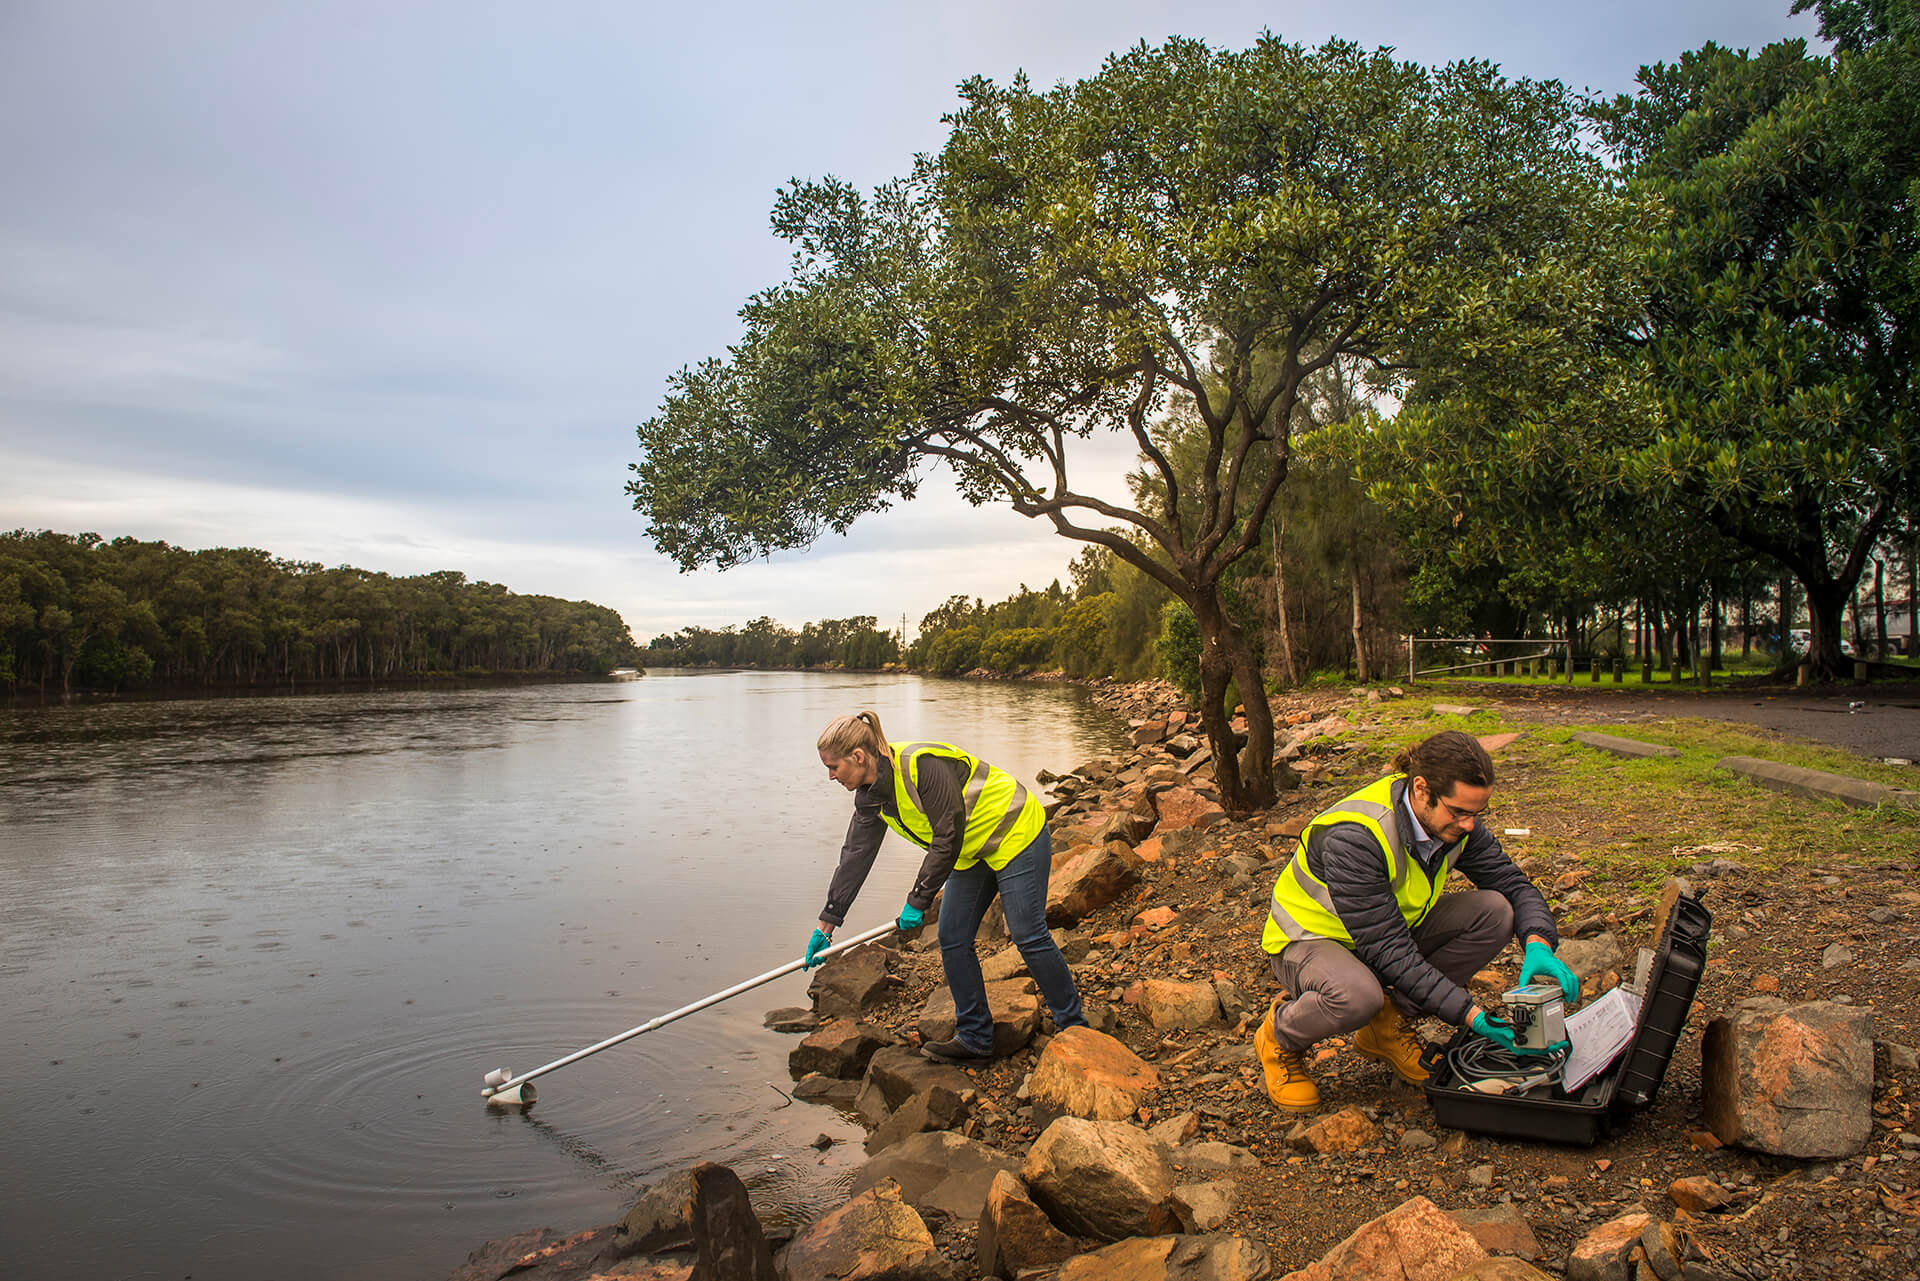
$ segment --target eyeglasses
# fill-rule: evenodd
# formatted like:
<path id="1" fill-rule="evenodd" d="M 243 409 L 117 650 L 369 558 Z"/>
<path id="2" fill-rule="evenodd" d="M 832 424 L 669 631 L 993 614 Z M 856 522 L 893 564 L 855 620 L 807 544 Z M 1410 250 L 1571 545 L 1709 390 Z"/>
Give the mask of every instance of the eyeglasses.
<path id="1" fill-rule="evenodd" d="M 1479 810 L 1463 810 L 1442 799 L 1435 798 L 1435 802 L 1458 822 L 1469 822 L 1486 817 L 1490 813 L 1491 806 L 1486 806 Z"/>

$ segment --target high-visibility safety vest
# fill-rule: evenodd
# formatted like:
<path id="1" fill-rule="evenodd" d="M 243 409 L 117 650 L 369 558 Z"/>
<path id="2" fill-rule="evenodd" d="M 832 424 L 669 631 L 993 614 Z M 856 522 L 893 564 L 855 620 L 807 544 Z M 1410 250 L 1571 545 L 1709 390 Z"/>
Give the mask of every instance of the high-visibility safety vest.
<path id="1" fill-rule="evenodd" d="M 889 743 L 893 761 L 895 814 L 881 813 L 890 828 L 925 848 L 931 848 L 932 824 L 920 800 L 918 783 L 922 761 L 931 756 L 959 762 L 965 775 L 963 790 L 964 828 L 955 870 L 964 869 L 981 860 L 997 872 L 1039 835 L 1047 821 L 1043 807 L 1014 776 L 947 743 L 918 741 Z"/>
<path id="2" fill-rule="evenodd" d="M 1352 936 L 1336 911 L 1329 888 L 1308 868 L 1307 843 L 1316 831 L 1337 823 L 1357 823 L 1366 828 L 1380 848 L 1390 888 L 1408 928 L 1419 925 L 1439 898 L 1452 865 L 1465 843 L 1465 838 L 1444 849 L 1431 877 L 1411 851 L 1401 846 L 1400 827 L 1393 813 L 1393 785 L 1406 776 L 1393 774 L 1359 790 L 1313 818 L 1303 831 L 1291 860 L 1278 878 L 1262 940 L 1264 950 L 1277 955 L 1289 942 L 1325 938 L 1353 947 Z"/>

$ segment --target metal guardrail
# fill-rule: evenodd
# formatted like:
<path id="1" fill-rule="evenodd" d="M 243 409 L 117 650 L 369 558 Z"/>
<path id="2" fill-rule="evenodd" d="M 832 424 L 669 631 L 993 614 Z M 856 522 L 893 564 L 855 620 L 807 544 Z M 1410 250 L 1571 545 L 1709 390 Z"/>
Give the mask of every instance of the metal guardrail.
<path id="1" fill-rule="evenodd" d="M 1409 634 L 1407 638 L 1407 680 L 1412 681 L 1424 676 L 1466 671 L 1489 669 L 1495 666 L 1564 656 L 1570 680 L 1572 673 L 1572 650 L 1569 640 L 1552 638 L 1444 637 L 1419 637 Z M 1425 644 L 1475 648 L 1496 645 L 1515 645 L 1546 646 L 1536 652 L 1505 655 L 1475 660 L 1467 663 L 1423 669 L 1416 667 L 1416 646 Z"/>

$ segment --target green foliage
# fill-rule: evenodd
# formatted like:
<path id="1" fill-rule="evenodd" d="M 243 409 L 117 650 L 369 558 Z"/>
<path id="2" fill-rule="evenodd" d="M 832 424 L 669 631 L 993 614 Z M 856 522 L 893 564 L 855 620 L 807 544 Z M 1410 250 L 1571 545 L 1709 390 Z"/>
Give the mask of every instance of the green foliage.
<path id="1" fill-rule="evenodd" d="M 1920 41 L 1911 4 L 1898 0 L 1841 0 L 1814 5 L 1845 52 L 1837 60 L 1808 56 L 1801 41 L 1785 41 L 1748 55 L 1708 45 L 1673 64 L 1642 69 L 1640 94 L 1595 105 L 1592 118 L 1636 186 L 1672 211 L 1649 253 L 1647 366 L 1657 394 L 1658 426 L 1624 458 L 1623 478 L 1653 513 L 1700 524 L 1793 572 L 1811 607 L 1815 668 L 1838 671 L 1841 612 L 1881 534 L 1913 514 L 1920 487 L 1920 407 L 1914 373 L 1920 342 L 1920 226 L 1916 225 L 1915 184 L 1920 178 Z"/>
<path id="2" fill-rule="evenodd" d="M 1161 675 L 1180 689 L 1190 702 L 1198 702 L 1200 689 L 1200 669 L 1199 664 L 1202 639 L 1197 621 L 1192 613 L 1181 601 L 1169 600 L 1160 611 L 1160 630 L 1156 645 Z"/>
<path id="3" fill-rule="evenodd" d="M 977 626 L 969 624 L 938 633 L 930 641 L 926 650 L 925 666 L 941 675 L 957 675 L 980 666 L 981 632 Z"/>
<path id="4" fill-rule="evenodd" d="M 676 374 L 659 413 L 637 429 L 643 454 L 627 488 L 656 545 L 683 567 L 732 564 L 805 543 L 914 492 L 926 466 L 945 464 L 969 502 L 1000 501 L 1072 538 L 1102 546 L 1187 604 L 1208 639 L 1201 674 L 1203 724 L 1222 735 L 1228 683 L 1249 692 L 1251 777 L 1243 788 L 1236 757 L 1215 743 L 1224 800 L 1235 809 L 1271 803 L 1270 728 L 1254 652 L 1222 604 L 1222 576 L 1261 540 L 1266 514 L 1283 482 L 1302 380 L 1344 358 L 1381 372 L 1467 362 L 1491 378 L 1527 368 L 1526 350 L 1560 338 L 1558 316 L 1594 288 L 1591 243 L 1624 214 L 1583 147 L 1562 85 L 1505 80 L 1489 64 L 1466 62 L 1433 71 L 1339 41 L 1311 51 L 1267 36 L 1247 51 L 1219 51 L 1185 38 L 1112 56 L 1095 77 L 1047 91 L 969 79 L 945 147 L 867 198 L 840 180 L 795 183 L 779 195 L 772 223 L 796 248 L 790 280 L 753 296 L 742 311 L 746 333 L 728 356 Z M 1084 440 L 1113 435 L 1137 450 L 1157 484 L 1152 503 L 1080 492 L 1070 480 Z M 1167 412 L 1191 406 L 1199 468 L 1185 484 L 1168 457 Z"/>
<path id="5" fill-rule="evenodd" d="M 138 684 L 284 684 L 295 681 L 410 677 L 449 671 L 601 673 L 637 661 L 638 653 L 620 616 L 598 605 L 514 594 L 495 584 L 469 582 L 455 570 L 402 579 L 355 569 L 280 560 L 254 548 L 187 551 L 164 543 L 18 530 L 0 534 L 0 677 L 11 686 L 119 688 Z"/>
<path id="6" fill-rule="evenodd" d="M 1025 673 L 1050 667 L 1053 662 L 1058 636 L 1058 629 L 1025 627 L 999 630 L 987 635 L 981 643 L 979 651 L 980 664 L 996 672 Z"/>

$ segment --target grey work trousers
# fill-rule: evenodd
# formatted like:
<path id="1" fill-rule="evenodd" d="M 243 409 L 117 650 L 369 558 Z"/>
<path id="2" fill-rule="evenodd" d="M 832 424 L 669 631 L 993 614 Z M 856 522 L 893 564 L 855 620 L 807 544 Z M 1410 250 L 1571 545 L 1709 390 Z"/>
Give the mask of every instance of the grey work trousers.
<path id="1" fill-rule="evenodd" d="M 1281 1049 L 1299 1053 L 1327 1036 L 1349 1033 L 1369 1023 L 1390 995 L 1404 1015 L 1421 1014 L 1400 996 L 1385 989 L 1377 975 L 1346 946 L 1332 940 L 1304 940 L 1288 944 L 1278 956 L 1270 956 L 1271 969 L 1292 998 L 1280 1004 L 1272 1017 L 1274 1037 Z M 1431 965 L 1462 988 L 1513 939 L 1514 915 L 1510 902 L 1499 893 L 1477 890 L 1444 894 L 1411 934 L 1416 946 Z"/>

